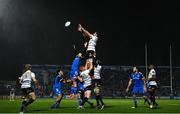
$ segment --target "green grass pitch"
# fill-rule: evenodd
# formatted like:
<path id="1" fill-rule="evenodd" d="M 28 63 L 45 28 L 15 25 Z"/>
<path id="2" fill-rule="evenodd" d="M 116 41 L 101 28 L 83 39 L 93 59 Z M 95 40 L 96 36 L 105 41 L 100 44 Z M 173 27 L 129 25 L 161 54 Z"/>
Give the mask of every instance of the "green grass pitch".
<path id="1" fill-rule="evenodd" d="M 156 109 L 149 109 L 147 105 L 143 105 L 143 100 L 139 100 L 139 105 L 137 109 L 131 109 L 131 106 L 133 106 L 133 102 L 132 99 L 105 99 L 104 101 L 106 105 L 104 109 L 102 110 L 94 109 L 90 108 L 86 103 L 85 108 L 86 109 L 80 109 L 82 110 L 77 109 L 77 101 L 75 100 L 62 99 L 61 107 L 57 109 L 50 109 L 50 106 L 54 103 L 54 99 L 37 99 L 35 102 L 28 107 L 28 112 L 31 113 L 180 113 L 180 100 L 157 100 L 159 107 Z M 8 100 L 0 100 L 0 113 L 18 113 L 20 108 L 21 102 L 20 100 L 12 101 L 11 102 Z M 91 100 L 92 101 L 95 105 L 95 100 Z"/>

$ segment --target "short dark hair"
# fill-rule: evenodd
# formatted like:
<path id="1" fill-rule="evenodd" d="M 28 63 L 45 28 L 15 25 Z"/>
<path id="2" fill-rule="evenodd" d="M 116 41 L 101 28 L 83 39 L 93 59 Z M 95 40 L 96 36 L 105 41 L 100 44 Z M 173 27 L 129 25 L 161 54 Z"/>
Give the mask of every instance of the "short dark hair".
<path id="1" fill-rule="evenodd" d="M 96 60 L 95 66 L 96 65 L 102 65 L 102 62 L 100 60 Z"/>
<path id="2" fill-rule="evenodd" d="M 150 64 L 149 67 L 150 69 L 154 69 L 156 67 L 152 64 Z"/>
<path id="3" fill-rule="evenodd" d="M 58 75 L 61 70 L 59 68 L 56 73 L 57 73 Z"/>
<path id="4" fill-rule="evenodd" d="M 25 67 L 26 72 L 27 70 L 31 70 L 32 67 L 31 64 L 26 64 Z"/>

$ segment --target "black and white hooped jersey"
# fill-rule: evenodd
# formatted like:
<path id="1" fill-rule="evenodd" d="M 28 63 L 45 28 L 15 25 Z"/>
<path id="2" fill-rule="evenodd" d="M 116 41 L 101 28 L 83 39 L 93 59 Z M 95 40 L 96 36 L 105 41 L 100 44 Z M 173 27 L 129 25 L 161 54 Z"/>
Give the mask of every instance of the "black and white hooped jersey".
<path id="1" fill-rule="evenodd" d="M 21 83 L 22 83 L 21 88 L 27 88 L 31 87 L 31 83 L 33 79 L 31 78 L 35 78 L 35 74 L 29 70 L 28 70 L 20 77 Z"/>
<path id="2" fill-rule="evenodd" d="M 148 75 L 148 80 L 152 78 L 156 78 L 156 71 L 153 69 L 151 69 Z"/>
<path id="3" fill-rule="evenodd" d="M 100 65 L 96 65 L 98 66 L 94 68 L 94 78 L 97 79 L 101 79 L 100 73 L 101 73 L 102 66 Z"/>
<path id="4" fill-rule="evenodd" d="M 92 80 L 89 74 L 90 72 L 90 70 L 84 70 L 86 71 L 82 71 L 80 74 L 80 75 L 83 79 L 84 83 L 84 88 L 86 88 L 86 87 L 91 85 L 92 84 Z"/>
<path id="5" fill-rule="evenodd" d="M 95 51 L 96 50 L 96 46 L 98 38 L 97 36 L 91 35 L 91 38 L 88 43 L 87 51 Z"/>

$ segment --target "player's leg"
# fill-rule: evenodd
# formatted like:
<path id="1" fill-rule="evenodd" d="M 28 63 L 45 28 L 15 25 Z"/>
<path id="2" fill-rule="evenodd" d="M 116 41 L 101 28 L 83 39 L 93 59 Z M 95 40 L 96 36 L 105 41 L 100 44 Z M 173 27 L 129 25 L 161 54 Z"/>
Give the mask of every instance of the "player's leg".
<path id="1" fill-rule="evenodd" d="M 78 107 L 81 106 L 82 102 L 81 95 L 80 94 L 82 93 L 78 92 L 77 97 L 78 103 Z"/>
<path id="2" fill-rule="evenodd" d="M 144 106 L 147 102 L 149 104 L 147 105 L 151 105 L 151 104 L 149 100 L 147 95 L 145 95 L 143 96 L 144 102 Z"/>
<path id="3" fill-rule="evenodd" d="M 86 102 L 89 104 L 90 104 L 91 107 L 93 107 L 93 103 L 92 103 L 88 100 L 91 96 L 91 90 L 86 90 L 84 94 L 84 97 L 82 103 L 82 105 L 83 107 Z"/>
<path id="4" fill-rule="evenodd" d="M 23 97 L 22 100 L 21 109 L 20 107 L 20 112 L 27 112 L 27 110 L 25 105 L 27 102 L 28 97 L 27 99 L 27 97 Z"/>
<path id="5" fill-rule="evenodd" d="M 74 99 L 76 97 L 77 91 L 77 82 L 74 80 L 72 80 L 71 90 L 70 95 L 70 99 Z"/>
<path id="6" fill-rule="evenodd" d="M 153 87 L 149 89 L 149 97 L 152 103 L 152 106 L 151 104 L 150 108 L 157 107 L 159 105 L 156 103 L 155 94 L 155 88 Z"/>
<path id="7" fill-rule="evenodd" d="M 96 87 L 94 90 L 94 91 L 96 95 L 96 107 L 99 108 L 100 106 L 100 102 L 99 104 L 100 100 L 99 102 L 99 96 L 97 95 L 97 91 L 98 91 Z"/>
<path id="8" fill-rule="evenodd" d="M 137 108 L 138 104 L 138 100 L 135 93 L 134 95 L 133 93 L 133 97 L 134 107 L 131 108 Z"/>
<path id="9" fill-rule="evenodd" d="M 84 99 L 85 95 L 84 96 L 85 92 L 82 90 L 80 90 L 79 93 L 80 98 L 78 102 L 79 104 L 78 110 L 79 109 L 84 109 L 84 107 L 82 103 Z"/>
<path id="10" fill-rule="evenodd" d="M 98 92 L 99 90 L 97 86 L 97 79 L 93 79 L 92 81 L 94 86 L 94 90 L 96 102 L 96 108 L 100 108 L 100 103 L 98 95 Z"/>
<path id="11" fill-rule="evenodd" d="M 51 106 L 52 109 L 57 108 L 60 106 L 61 101 L 63 97 L 63 94 L 58 94 L 60 95 L 57 95 L 55 102 L 56 103 Z"/>
<path id="12" fill-rule="evenodd" d="M 98 108 L 103 109 L 104 107 L 104 103 L 102 99 L 102 96 L 100 90 L 101 92 L 101 88 L 97 86 L 96 88 L 95 86 L 95 93 L 96 97 L 97 105 Z M 100 100 L 101 104 L 100 106 L 99 102 Z"/>
<path id="13" fill-rule="evenodd" d="M 138 88 L 135 88 L 134 86 L 133 91 L 133 98 L 134 106 L 131 108 L 137 108 L 138 104 L 138 100 L 136 96 L 137 96 L 138 92 Z"/>
<path id="14" fill-rule="evenodd" d="M 10 101 L 12 101 L 12 94 L 10 90 L 9 102 Z"/>
<path id="15" fill-rule="evenodd" d="M 32 103 L 36 100 L 36 96 L 34 92 L 30 92 L 32 93 L 29 93 L 29 97 L 26 102 L 25 105 L 26 107 Z"/>
<path id="16" fill-rule="evenodd" d="M 15 99 L 15 93 L 13 91 L 12 96 L 12 101 L 16 100 Z"/>
<path id="17" fill-rule="evenodd" d="M 60 106 L 61 101 L 63 97 L 63 93 L 62 93 L 61 89 L 58 88 L 54 88 L 54 92 L 55 91 L 57 98 L 56 96 L 55 105 L 54 103 L 51 107 L 52 109 L 57 108 Z"/>
<path id="18" fill-rule="evenodd" d="M 148 92 L 146 91 L 145 93 L 144 88 L 140 88 L 144 90 L 140 90 L 142 97 L 143 95 L 144 102 L 144 106 L 147 102 L 149 106 L 150 105 L 151 105 L 149 100 L 148 97 Z"/>
<path id="19" fill-rule="evenodd" d="M 144 103 L 145 106 L 147 102 L 149 106 L 150 104 L 148 97 L 148 92 L 144 92 L 146 93 L 143 95 Z M 147 87 L 147 89 L 148 89 L 148 88 Z"/>
<path id="20" fill-rule="evenodd" d="M 102 88 L 101 84 L 102 86 L 102 82 L 100 78 L 97 82 L 97 86 L 99 89 L 98 93 L 96 93 L 100 96 L 99 97 L 101 104 L 101 109 L 105 108 L 104 107 L 104 103 L 102 97 L 102 92 L 101 94 Z"/>
<path id="21" fill-rule="evenodd" d="M 71 85 L 70 94 L 69 98 L 70 96 L 70 99 L 74 99 L 77 93 L 77 83 L 75 79 L 77 74 L 77 71 L 73 70 L 71 70 L 70 75 Z"/>
<path id="22" fill-rule="evenodd" d="M 86 95 L 87 101 L 86 102 L 92 107 L 90 108 L 94 108 L 93 103 L 89 101 L 89 100 L 91 96 L 91 89 L 90 89 L 86 91 L 87 94 Z"/>
<path id="23" fill-rule="evenodd" d="M 23 94 L 22 97 L 22 103 L 20 108 L 20 112 L 26 112 L 27 110 L 25 104 L 26 104 L 28 99 L 29 99 L 28 90 L 28 88 L 22 88 L 21 90 Z"/>

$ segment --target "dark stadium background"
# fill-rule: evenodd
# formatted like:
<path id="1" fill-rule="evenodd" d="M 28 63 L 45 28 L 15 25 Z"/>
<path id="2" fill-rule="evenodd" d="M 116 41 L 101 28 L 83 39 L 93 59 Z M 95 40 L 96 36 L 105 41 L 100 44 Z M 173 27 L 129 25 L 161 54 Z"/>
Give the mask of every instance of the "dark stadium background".
<path id="1" fill-rule="evenodd" d="M 179 66 L 180 62 L 179 60 L 180 56 L 179 52 L 180 48 L 180 33 L 179 35 L 180 27 L 180 14 L 178 4 L 170 1 L 166 2 L 156 1 L 129 1 L 125 0 L 121 1 L 116 0 L 112 1 L 104 0 L 105 1 L 65 0 L 0 0 L 0 64 L 0 80 L 9 80 L 17 78 L 17 76 L 21 74 L 22 70 L 22 65 L 26 63 L 35 64 L 54 64 L 58 65 L 67 64 L 71 64 L 74 56 L 72 45 L 74 44 L 78 45 L 83 43 L 81 34 L 77 32 L 77 24 L 80 23 L 91 32 L 97 31 L 99 34 L 98 48 L 97 52 L 98 58 L 102 60 L 103 64 L 108 65 L 145 65 L 144 52 L 144 46 L 146 42 L 148 46 L 148 63 L 152 63 L 156 65 L 169 65 L 169 44 L 172 44 L 172 48 L 173 66 Z M 72 21 L 70 28 L 64 28 L 64 24 L 67 20 Z"/>

